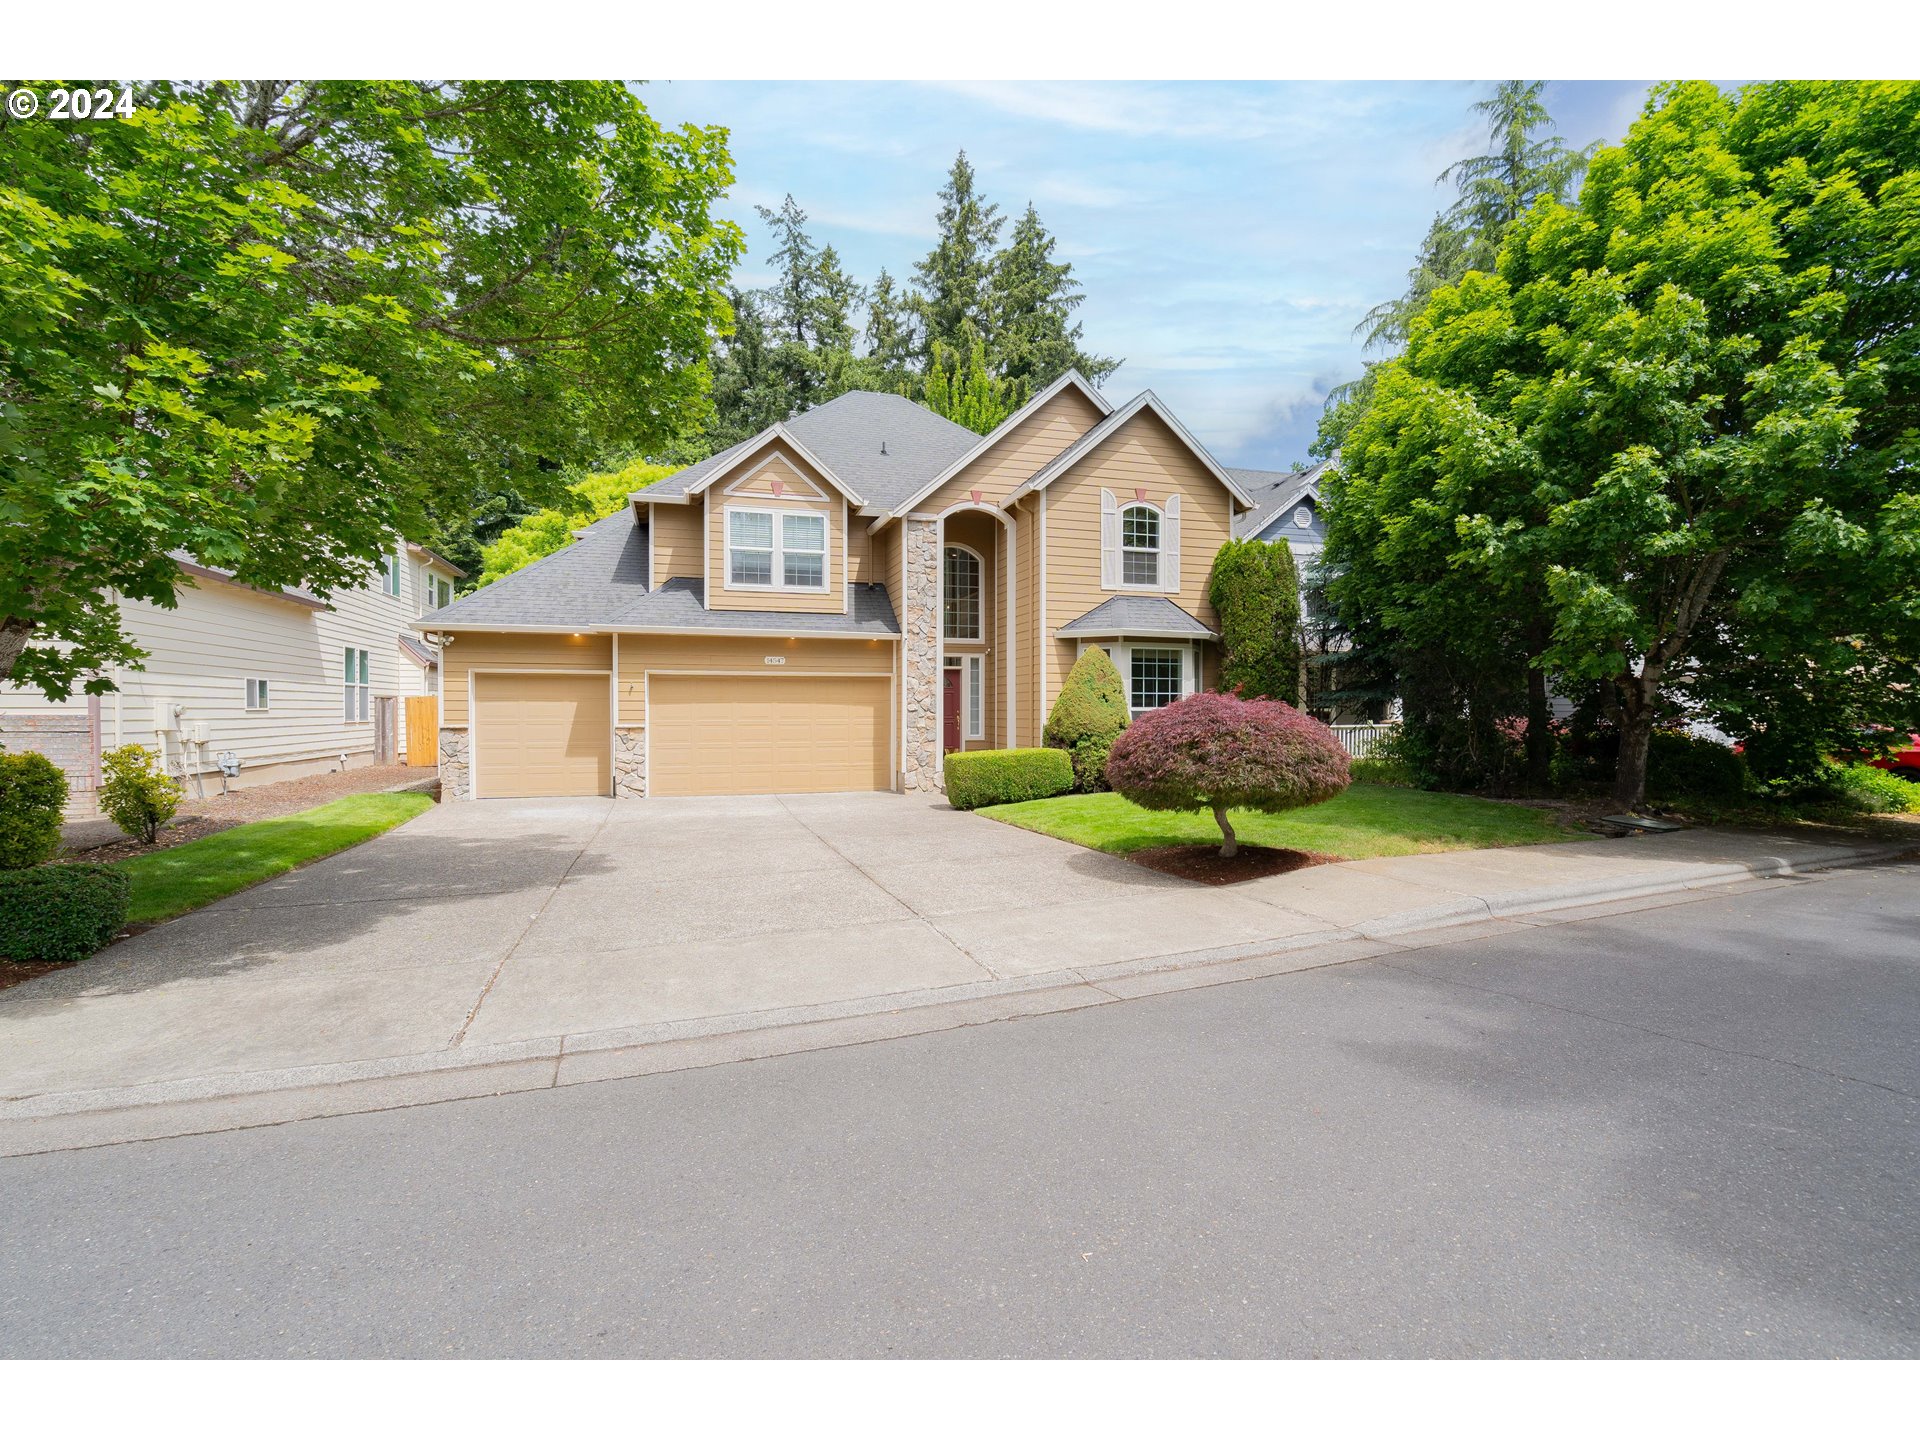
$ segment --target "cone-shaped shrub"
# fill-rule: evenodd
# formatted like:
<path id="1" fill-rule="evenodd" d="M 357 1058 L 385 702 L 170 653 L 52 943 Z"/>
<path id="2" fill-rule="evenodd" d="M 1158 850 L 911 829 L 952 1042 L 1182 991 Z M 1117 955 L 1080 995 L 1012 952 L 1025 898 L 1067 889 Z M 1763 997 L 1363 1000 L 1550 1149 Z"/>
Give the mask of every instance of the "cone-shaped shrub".
<path id="1" fill-rule="evenodd" d="M 1047 721 L 1042 737 L 1049 747 L 1067 751 L 1073 765 L 1076 791 L 1091 792 L 1107 789 L 1104 774 L 1108 756 L 1115 741 L 1131 721 L 1123 680 L 1106 651 L 1092 646 L 1081 655 L 1067 675 Z"/>
<path id="2" fill-rule="evenodd" d="M 1340 794 L 1349 784 L 1349 758 L 1328 727 L 1284 703 L 1205 692 L 1142 715 L 1114 745 L 1106 768 L 1109 785 L 1126 799 L 1149 810 L 1211 810 L 1223 833 L 1222 857 L 1235 856 L 1238 842 L 1226 815 L 1229 808 L 1274 813 L 1322 802 Z"/>

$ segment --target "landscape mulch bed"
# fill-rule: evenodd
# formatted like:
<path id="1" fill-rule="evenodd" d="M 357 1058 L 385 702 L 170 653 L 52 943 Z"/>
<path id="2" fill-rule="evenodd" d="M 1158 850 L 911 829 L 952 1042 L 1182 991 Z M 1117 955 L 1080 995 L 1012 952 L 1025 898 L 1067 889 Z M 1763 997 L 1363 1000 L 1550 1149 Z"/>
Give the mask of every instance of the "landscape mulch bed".
<path id="1" fill-rule="evenodd" d="M 297 813 L 348 795 L 379 791 L 432 776 L 432 770 L 395 765 L 373 766 L 324 773 L 276 783 L 235 790 L 226 795 L 190 796 L 182 802 L 180 815 L 162 831 L 154 845 L 123 837 L 83 848 L 70 843 L 65 856 L 103 864 L 183 844 L 246 823 Z"/>
<path id="2" fill-rule="evenodd" d="M 41 975 L 66 968 L 65 964 L 58 962 L 17 963 L 0 958 L 0 990 L 34 979 Z"/>
<path id="3" fill-rule="evenodd" d="M 1293 849 L 1243 845 L 1232 859 L 1221 857 L 1218 843 L 1154 847 L 1132 852 L 1125 858 L 1160 872 L 1207 885 L 1222 886 L 1340 861 L 1338 856 Z"/>

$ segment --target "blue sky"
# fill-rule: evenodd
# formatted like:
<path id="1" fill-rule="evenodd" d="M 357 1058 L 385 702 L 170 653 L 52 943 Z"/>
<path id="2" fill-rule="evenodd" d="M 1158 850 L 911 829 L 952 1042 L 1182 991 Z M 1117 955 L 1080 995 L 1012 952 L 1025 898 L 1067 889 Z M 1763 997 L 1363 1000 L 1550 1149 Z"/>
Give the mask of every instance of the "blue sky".
<path id="1" fill-rule="evenodd" d="M 1150 387 L 1166 400 L 1225 463 L 1276 469 L 1305 458 L 1326 389 L 1357 374 L 1362 355 L 1350 332 L 1369 306 L 1400 291 L 1415 248 L 1447 194 L 1432 182 L 1450 161 L 1482 150 L 1485 133 L 1468 107 L 1489 88 L 1472 82 L 1372 83 L 877 83 L 651 82 L 640 93 L 656 118 L 727 126 L 737 177 L 725 210 L 749 235 L 742 283 L 766 284 L 767 236 L 752 208 L 791 193 L 810 214 L 816 239 L 834 244 L 862 282 L 885 266 L 899 279 L 931 246 L 938 190 L 957 150 L 967 150 L 985 194 L 1012 215 L 1033 200 L 1087 292 L 1080 313 L 1090 350 L 1126 358 L 1107 386 L 1117 399 Z M 1549 85 L 1548 104 L 1568 140 L 1618 139 L 1641 105 L 1646 83 L 1581 81 Z"/>

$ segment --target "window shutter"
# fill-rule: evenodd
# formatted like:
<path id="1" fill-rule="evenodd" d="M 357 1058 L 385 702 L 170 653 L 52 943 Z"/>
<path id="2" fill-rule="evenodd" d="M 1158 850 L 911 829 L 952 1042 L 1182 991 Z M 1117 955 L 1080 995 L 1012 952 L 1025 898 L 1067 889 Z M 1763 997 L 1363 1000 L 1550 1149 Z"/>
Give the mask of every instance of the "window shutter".
<path id="1" fill-rule="evenodd" d="M 1181 498 L 1177 493 L 1167 499 L 1164 514 L 1161 566 L 1162 586 L 1169 591 L 1178 591 L 1181 585 L 1180 572 L 1181 538 L 1180 526 Z"/>
<path id="2" fill-rule="evenodd" d="M 1100 540 L 1101 546 L 1101 586 L 1107 589 L 1119 588 L 1121 563 L 1121 540 L 1118 502 L 1113 492 L 1103 488 L 1101 494 Z"/>

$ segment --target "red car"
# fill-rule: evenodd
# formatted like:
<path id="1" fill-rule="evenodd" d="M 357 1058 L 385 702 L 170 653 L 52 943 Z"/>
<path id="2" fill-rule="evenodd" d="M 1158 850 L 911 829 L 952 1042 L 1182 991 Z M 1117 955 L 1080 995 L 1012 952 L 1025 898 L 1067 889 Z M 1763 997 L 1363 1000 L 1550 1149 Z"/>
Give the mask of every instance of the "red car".
<path id="1" fill-rule="evenodd" d="M 1903 779 L 1920 783 L 1920 734 L 1911 734 L 1908 738 L 1909 742 L 1905 747 L 1895 750 L 1890 754 L 1871 760 L 1872 765 L 1886 769 Z"/>

